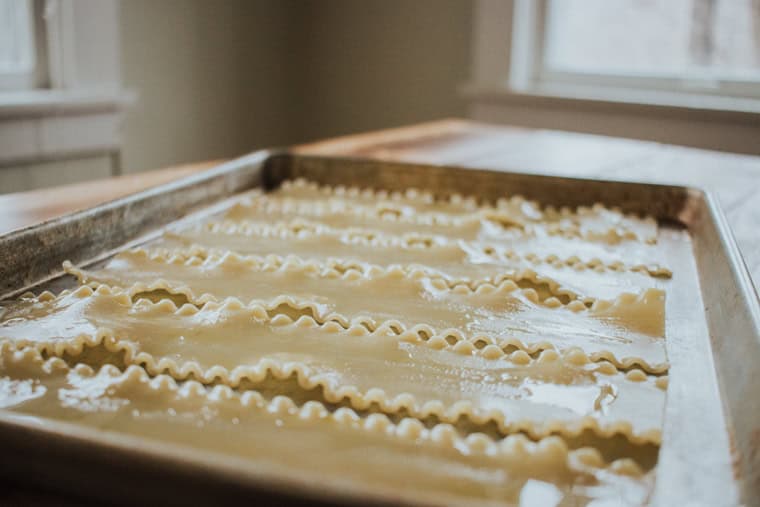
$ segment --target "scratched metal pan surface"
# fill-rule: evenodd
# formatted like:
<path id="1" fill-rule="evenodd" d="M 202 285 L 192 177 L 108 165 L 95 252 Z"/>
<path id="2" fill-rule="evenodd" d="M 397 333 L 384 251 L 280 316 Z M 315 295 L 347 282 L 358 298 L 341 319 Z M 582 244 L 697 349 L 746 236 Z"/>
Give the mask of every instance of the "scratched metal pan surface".
<path id="1" fill-rule="evenodd" d="M 236 194 L 256 187 L 275 188 L 285 179 L 303 177 L 317 182 L 399 190 L 413 187 L 430 190 L 442 197 L 455 192 L 492 200 L 505 195 L 520 194 L 545 204 L 575 206 L 602 203 L 634 213 L 655 215 L 660 221 L 661 238 L 687 233 L 692 245 L 677 255 L 672 290 L 668 291 L 666 331 L 670 368 L 665 420 L 652 505 L 755 505 L 760 497 L 760 396 L 755 386 L 760 379 L 760 304 L 725 218 L 711 195 L 696 189 L 674 186 L 552 177 L 450 167 L 310 156 L 263 151 L 229 162 L 210 171 L 0 237 L 0 301 L 28 290 L 59 290 L 74 285 L 72 277 L 62 276 L 61 265 L 65 259 L 81 265 L 98 264 L 123 248 L 151 240 L 179 220 L 188 222 L 218 211 Z M 414 492 L 357 489 L 343 483 L 318 481 L 312 477 L 275 474 L 251 462 L 219 454 L 47 420 L 42 420 L 0 410 L 1 479 L 113 502 L 160 501 L 173 504 L 252 499 L 289 504 L 385 504 L 414 503 Z"/>

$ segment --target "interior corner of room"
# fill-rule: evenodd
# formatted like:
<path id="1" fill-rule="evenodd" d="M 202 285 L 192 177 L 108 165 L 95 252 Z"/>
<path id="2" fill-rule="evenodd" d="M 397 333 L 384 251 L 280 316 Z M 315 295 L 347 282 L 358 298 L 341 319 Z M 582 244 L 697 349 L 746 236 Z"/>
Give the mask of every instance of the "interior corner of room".
<path id="1" fill-rule="evenodd" d="M 49 63 L 41 90 L 0 92 L 0 192 L 10 192 L 160 168 L 195 161 L 231 158 L 263 147 L 288 145 L 334 136 L 448 117 L 465 117 L 488 122 L 609 135 L 741 153 L 760 154 L 760 98 L 751 97 L 723 99 L 704 95 L 604 88 L 581 83 L 539 82 L 541 37 L 548 31 L 550 1 L 503 0 L 402 0 L 355 2 L 348 0 L 167 1 L 133 0 L 28 0 L 45 31 L 36 35 L 40 57 Z"/>

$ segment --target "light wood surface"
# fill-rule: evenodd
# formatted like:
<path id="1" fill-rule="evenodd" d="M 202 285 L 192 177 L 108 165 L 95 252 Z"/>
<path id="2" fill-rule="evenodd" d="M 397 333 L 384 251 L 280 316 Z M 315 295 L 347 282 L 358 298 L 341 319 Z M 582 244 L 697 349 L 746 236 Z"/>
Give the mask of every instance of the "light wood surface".
<path id="1" fill-rule="evenodd" d="M 714 192 L 719 198 L 756 285 L 760 277 L 760 236 L 755 228 L 760 221 L 760 199 L 755 197 L 760 189 L 760 157 L 707 151 L 655 143 L 574 133 L 490 125 L 461 120 L 444 120 L 405 127 L 335 138 L 296 147 L 296 151 L 312 154 L 336 155 L 439 164 L 450 164 L 499 170 L 694 185 Z M 0 195 L 0 234 L 72 211 L 85 208 L 208 168 L 219 161 L 199 163 L 115 178 L 15 194 Z"/>
<path id="2" fill-rule="evenodd" d="M 0 234 L 48 220 L 75 211 L 85 209 L 164 183 L 175 180 L 217 165 L 223 161 L 209 161 L 104 179 L 52 187 L 32 191 L 4 194 L 0 194 Z"/>

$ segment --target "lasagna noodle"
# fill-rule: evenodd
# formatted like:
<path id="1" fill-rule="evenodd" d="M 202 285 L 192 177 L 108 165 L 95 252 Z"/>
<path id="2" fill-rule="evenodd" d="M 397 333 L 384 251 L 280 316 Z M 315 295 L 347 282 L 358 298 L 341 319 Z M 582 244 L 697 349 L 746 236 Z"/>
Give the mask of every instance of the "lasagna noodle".
<path id="1" fill-rule="evenodd" d="M 500 215 L 484 214 L 444 219 L 437 217 L 404 216 L 392 214 L 381 214 L 346 206 L 314 203 L 288 203 L 270 199 L 256 205 L 248 204 L 237 204 L 227 211 L 222 222 L 245 223 L 280 223 L 287 224 L 297 221 L 315 222 L 324 226 L 340 229 L 354 227 L 360 227 L 393 235 L 432 235 L 457 240 L 482 243 L 508 249 L 534 253 L 543 258 L 559 252 L 578 257 L 582 262 L 598 261 L 606 265 L 622 264 L 624 260 L 632 266 L 644 266 L 653 273 L 666 274 L 670 272 L 663 266 L 663 260 L 655 244 L 627 241 L 612 244 L 605 242 L 590 242 L 574 236 L 550 235 L 540 229 L 529 231 L 509 226 Z"/>
<path id="2" fill-rule="evenodd" d="M 308 308 L 312 316 L 320 322 L 335 320 L 344 323 L 361 321 L 373 328 L 390 321 L 403 330 L 425 325 L 429 334 L 450 334 L 471 340 L 482 336 L 532 352 L 540 349 L 580 347 L 594 359 L 608 359 L 620 367 L 638 364 L 651 371 L 663 371 L 667 368 L 664 341 L 664 293 L 652 288 L 639 295 L 625 294 L 613 301 L 598 301 L 589 309 L 579 302 L 573 302 L 565 307 L 556 299 L 541 302 L 535 291 L 520 290 L 514 282 L 506 281 L 499 286 L 481 285 L 474 291 L 464 286 L 451 289 L 440 281 L 428 278 L 411 279 L 403 270 L 390 270 L 366 275 L 352 269 L 342 274 L 334 271 L 320 272 L 313 264 L 287 263 L 271 267 L 256 261 L 228 255 L 220 258 L 194 259 L 151 257 L 145 250 L 119 254 L 99 271 L 83 271 L 69 266 L 68 270 L 83 282 L 127 288 L 134 286 L 143 291 L 162 290 L 183 295 L 194 303 L 236 297 L 247 303 L 256 302 L 274 310 L 283 302 L 294 308 Z"/>
<path id="3" fill-rule="evenodd" d="M 284 200 L 309 203 L 342 202 L 352 208 L 374 208 L 378 214 L 386 213 L 408 216 L 432 214 L 445 217 L 469 215 L 479 213 L 501 214 L 507 220 L 516 226 L 544 224 L 556 226 L 555 232 L 566 234 L 573 234 L 589 239 L 636 239 L 647 242 L 656 242 L 657 222 L 651 218 L 641 218 L 631 215 L 626 215 L 598 204 L 591 207 L 580 207 L 574 210 L 565 207 L 558 210 L 552 207 L 541 208 L 536 202 L 526 200 L 519 196 L 499 199 L 495 206 L 477 206 L 476 199 L 457 196 L 436 200 L 430 193 L 422 193 L 414 189 L 404 192 L 389 193 L 380 191 L 326 187 L 321 187 L 303 180 L 298 180 L 291 182 L 286 182 L 269 195 L 252 195 L 251 202 L 280 198 Z"/>
<path id="4" fill-rule="evenodd" d="M 222 385 L 209 391 L 196 382 L 176 383 L 171 377 L 161 376 L 151 379 L 138 366 L 121 371 L 110 365 L 96 371 L 82 364 L 71 369 L 58 357 L 44 362 L 36 351 L 27 349 L 16 352 L 3 343 L 0 349 L 0 392 L 4 392 L 3 408 L 35 417 L 67 421 L 101 430 L 145 437 L 167 444 L 178 444 L 251 461 L 233 461 L 244 470 L 252 463 L 271 472 L 295 476 L 330 487 L 351 484 L 355 491 L 392 492 L 393 497 L 442 504 L 490 505 L 530 501 L 536 503 L 548 498 L 564 502 L 585 504 L 595 498 L 611 497 L 633 505 L 644 502 L 652 477 L 644 474 L 628 459 L 605 464 L 597 451 L 587 448 L 571 451 L 555 436 L 533 443 L 518 435 L 496 442 L 479 433 L 462 439 L 451 426 L 443 424 L 427 429 L 417 420 L 405 419 L 394 425 L 380 413 L 364 418 L 345 408 L 332 413 L 319 403 L 310 402 L 300 408 L 284 396 L 268 401 L 251 390 L 241 395 Z"/>
<path id="5" fill-rule="evenodd" d="M 631 270 L 622 265 L 607 266 L 577 262 L 573 259 L 562 260 L 555 256 L 540 257 L 490 249 L 481 245 L 463 242 L 416 240 L 401 240 L 397 238 L 375 237 L 369 233 L 305 230 L 265 226 L 250 228 L 213 227 L 166 234 L 155 246 L 171 249 L 178 249 L 199 246 L 221 253 L 229 251 L 245 255 L 291 255 L 317 261 L 338 260 L 344 262 L 368 263 L 384 267 L 397 265 L 425 271 L 431 275 L 441 277 L 454 282 L 475 283 L 508 277 L 514 279 L 527 271 L 533 272 L 558 287 L 559 293 L 592 301 L 596 299 L 611 299 L 624 292 L 637 292 L 662 284 L 648 276 L 644 267 Z"/>
<path id="6" fill-rule="evenodd" d="M 257 305 L 246 307 L 233 299 L 221 305 L 209 302 L 201 310 L 188 306 L 177 309 L 168 299 L 156 304 L 143 300 L 134 306 L 126 293 L 114 294 L 104 288 L 94 294 L 86 287 L 60 298 L 42 301 L 31 299 L 10 309 L 4 319 L 12 324 L 0 326 L 0 339 L 12 340 L 18 345 L 36 345 L 53 354 L 78 356 L 84 346 L 105 345 L 109 351 L 125 350 L 125 364 L 143 364 L 150 374 L 169 373 L 174 377 L 238 386 L 244 380 L 259 384 L 270 375 L 283 380 L 295 374 L 302 389 L 322 388 L 325 399 L 333 404 L 345 399 L 355 408 L 366 410 L 374 403 L 389 414 L 403 410 L 421 419 L 431 416 L 452 424 L 463 416 L 479 424 L 495 421 L 503 433 L 524 431 L 535 437 L 556 433 L 576 435 L 589 428 L 601 435 L 624 434 L 634 443 L 659 442 L 665 392 L 640 370 L 622 374 L 609 363 L 593 364 L 577 349 L 562 356 L 548 350 L 532 361 L 523 351 L 508 357 L 494 345 L 478 351 L 470 342 L 451 346 L 441 337 L 431 337 L 426 343 L 411 332 L 398 336 L 383 327 L 371 333 L 359 325 L 346 330 L 334 323 L 321 326 L 307 316 L 294 321 L 286 317 L 270 319 L 265 309 Z"/>
<path id="7" fill-rule="evenodd" d="M 432 193 L 414 189 L 410 189 L 404 192 L 390 192 L 383 190 L 348 188 L 341 186 L 320 186 L 313 182 L 309 182 L 303 179 L 296 179 L 285 182 L 266 197 L 274 196 L 292 199 L 314 201 L 322 201 L 330 199 L 340 199 L 353 204 L 361 204 L 372 202 L 382 205 L 395 205 L 408 206 L 417 213 L 435 212 L 456 214 L 473 212 L 479 209 L 477 201 L 473 197 L 453 196 L 448 199 L 435 199 Z M 259 194 L 253 194 L 254 198 L 265 197 Z M 534 215 L 540 213 L 535 209 Z"/>

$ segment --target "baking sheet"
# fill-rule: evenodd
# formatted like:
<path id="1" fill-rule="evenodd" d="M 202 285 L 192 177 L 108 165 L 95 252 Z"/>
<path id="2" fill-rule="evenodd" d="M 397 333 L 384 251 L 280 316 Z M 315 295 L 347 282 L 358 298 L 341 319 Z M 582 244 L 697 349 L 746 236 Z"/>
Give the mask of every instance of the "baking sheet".
<path id="1" fill-rule="evenodd" d="M 575 206 L 602 202 L 632 213 L 656 215 L 661 223 L 661 241 L 672 244 L 670 264 L 678 266 L 667 300 L 667 344 L 670 363 L 670 382 L 653 505 L 699 504 L 724 505 L 753 502 L 760 492 L 759 398 L 755 389 L 760 357 L 760 322 L 757 299 L 722 214 L 711 197 L 698 190 L 674 186 L 572 179 L 432 166 L 293 155 L 285 153 L 259 152 L 187 179 L 0 237 L 0 293 L 7 297 L 32 288 L 60 290 L 74 281 L 59 274 L 62 261 L 68 259 L 81 265 L 101 261 L 120 249 L 155 238 L 163 226 L 184 216 L 186 221 L 215 212 L 230 195 L 258 186 L 273 188 L 285 179 L 301 177 L 320 183 L 402 190 L 413 187 L 431 190 L 441 197 L 456 192 L 492 200 L 507 194 L 520 194 L 545 204 Z M 32 469 L 56 488 L 71 489 L 97 478 L 93 495 L 113 499 L 113 492 L 123 490 L 124 499 L 137 499 L 143 489 L 125 486 L 149 483 L 169 501 L 198 498 L 208 494 L 273 495 L 287 498 L 331 501 L 352 500 L 391 502 L 404 499 L 403 493 L 389 495 L 387 491 L 352 491 L 344 485 L 315 484 L 310 478 L 273 476 L 232 458 L 171 446 L 157 446 L 140 439 L 113 436 L 52 422 L 40 426 L 29 418 L 0 412 L 0 442 L 14 453 L 5 453 L 0 465 L 9 475 L 22 476 Z M 78 458 L 80 467 L 60 466 Z"/>

